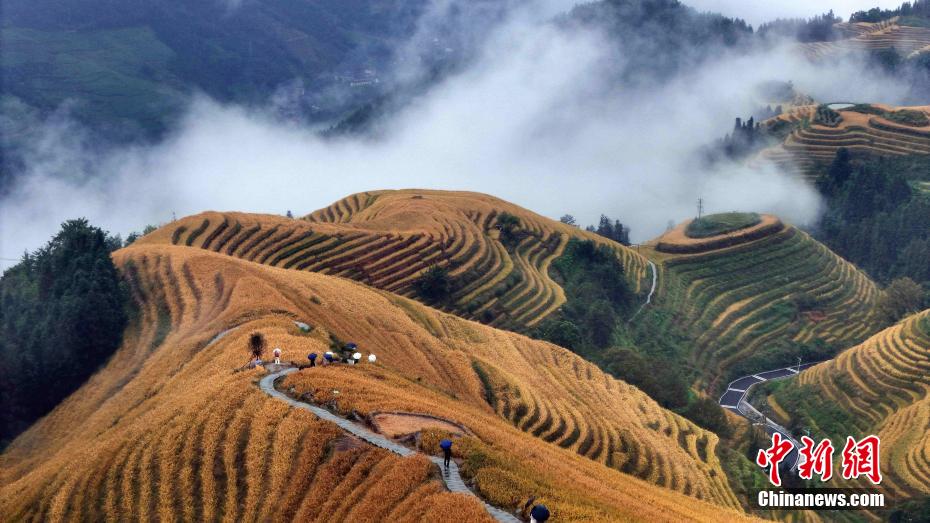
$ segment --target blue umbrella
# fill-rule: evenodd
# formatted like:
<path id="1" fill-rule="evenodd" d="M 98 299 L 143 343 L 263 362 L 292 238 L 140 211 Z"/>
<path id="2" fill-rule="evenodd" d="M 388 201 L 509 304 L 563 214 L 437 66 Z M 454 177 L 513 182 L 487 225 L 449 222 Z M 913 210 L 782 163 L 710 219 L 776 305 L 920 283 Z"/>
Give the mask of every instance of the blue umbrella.
<path id="1" fill-rule="evenodd" d="M 537 522 L 541 523 L 546 521 L 550 518 L 550 513 L 545 505 L 540 504 L 533 507 L 530 514 L 533 519 Z"/>
<path id="2" fill-rule="evenodd" d="M 313 361 L 317 358 L 317 354 L 315 353 L 310 353 L 308 356 L 309 361 Z"/>
<path id="3" fill-rule="evenodd" d="M 452 441 L 448 439 L 442 439 L 439 444 L 440 448 L 445 449 L 451 449 L 452 445 Z"/>
<path id="4" fill-rule="evenodd" d="M 345 347 L 348 349 L 353 349 L 357 348 L 357 345 L 354 343 L 351 342 L 347 343 Z"/>

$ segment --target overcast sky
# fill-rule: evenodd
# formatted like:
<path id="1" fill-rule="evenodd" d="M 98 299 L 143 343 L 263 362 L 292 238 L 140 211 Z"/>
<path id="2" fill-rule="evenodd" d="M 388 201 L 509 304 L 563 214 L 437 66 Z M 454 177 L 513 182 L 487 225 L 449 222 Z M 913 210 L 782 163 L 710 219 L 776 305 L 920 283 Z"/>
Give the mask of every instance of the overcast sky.
<path id="1" fill-rule="evenodd" d="M 810 17 L 814 15 L 823 13 L 831 9 L 846 20 L 851 13 L 861 10 L 866 10 L 874 7 L 891 8 L 900 6 L 904 0 L 750 0 L 683 0 L 684 4 L 689 5 L 703 11 L 715 11 L 733 17 L 742 18 L 756 27 L 762 23 L 778 18 L 787 18 Z"/>

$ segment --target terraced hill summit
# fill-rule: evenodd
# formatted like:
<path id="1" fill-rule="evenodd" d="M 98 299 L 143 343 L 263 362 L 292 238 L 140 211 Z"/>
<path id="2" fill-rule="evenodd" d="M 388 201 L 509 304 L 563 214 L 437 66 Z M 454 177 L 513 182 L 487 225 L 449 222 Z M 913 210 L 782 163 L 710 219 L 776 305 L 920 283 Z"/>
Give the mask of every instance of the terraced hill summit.
<path id="1" fill-rule="evenodd" d="M 888 20 L 873 23 L 867 22 L 839 23 L 834 26 L 844 37 L 838 40 L 825 42 L 815 42 L 798 44 L 805 55 L 814 59 L 826 59 L 833 58 L 843 53 L 894 49 L 909 58 L 930 51 L 930 28 L 920 19 L 913 19 L 909 17 L 894 17 Z"/>
<path id="2" fill-rule="evenodd" d="M 887 156 L 930 155 L 930 106 L 908 107 L 897 107 L 880 104 L 836 104 L 840 121 L 834 126 L 817 121 L 816 114 L 818 106 L 814 105 L 797 107 L 783 114 L 766 121 L 761 125 L 770 127 L 777 124 L 787 122 L 793 128 L 781 144 L 765 149 L 760 154 L 758 158 L 772 162 L 787 170 L 813 176 L 817 165 L 828 165 L 841 147 L 855 154 Z"/>
<path id="3" fill-rule="evenodd" d="M 422 299 L 414 286 L 418 278 L 432 267 L 446 268 L 452 285 L 451 295 L 440 303 L 430 302 L 457 315 L 519 332 L 540 322 L 565 302 L 564 290 L 549 277 L 548 265 L 560 256 L 570 238 L 589 240 L 611 247 L 620 259 L 634 291 L 647 291 L 650 280 L 646 260 L 631 249 L 597 235 L 539 215 L 499 199 L 478 193 L 427 190 L 368 191 L 352 195 L 297 221 L 278 216 L 210 212 L 178 220 L 139 240 L 145 244 L 166 243 L 198 247 L 269 265 L 345 277 L 404 296 Z"/>
<path id="4" fill-rule="evenodd" d="M 930 310 L 911 316 L 871 337 L 859 345 L 845 351 L 836 358 L 803 371 L 796 385 L 778 388 L 771 400 L 781 414 L 795 419 L 796 423 L 832 437 L 834 442 L 843 441 L 847 435 L 878 434 L 881 439 L 881 468 L 884 478 L 882 486 L 907 497 L 926 496 L 930 491 L 930 360 Z"/>
<path id="5" fill-rule="evenodd" d="M 275 521 L 392 521 L 487 520 L 477 500 L 446 492 L 426 457 L 400 458 L 345 435 L 335 426 L 265 395 L 257 386 L 260 370 L 232 372 L 247 360 L 247 339 L 252 332 L 263 332 L 271 347 L 282 347 L 284 360 L 305 361 L 307 353 L 326 351 L 335 340 L 355 341 L 363 352 L 377 353 L 377 363 L 309 368 L 288 377 L 283 390 L 362 419 L 377 412 L 403 411 L 435 415 L 463 426 L 469 435 L 456 446 L 464 460 L 462 470 L 485 499 L 508 511 L 537 495 L 561 520 L 612 521 L 631 519 L 658 521 L 741 519 L 738 504 L 716 457 L 717 436 L 664 409 L 639 390 L 604 374 L 591 364 L 561 348 L 436 311 L 408 299 L 330 275 L 271 267 L 205 249 L 162 244 L 149 240 L 114 253 L 138 307 L 121 348 L 89 382 L 13 442 L 0 461 L 0 513 L 17 521 L 48 521 L 125 519 Z M 258 224 L 269 230 L 284 222 L 245 221 L 247 216 L 210 214 L 189 223 L 225 216 L 227 225 L 240 218 L 243 231 Z M 250 252 L 242 241 L 238 249 L 223 243 L 227 252 Z M 223 234 L 210 232 L 207 247 Z M 335 230 L 314 222 L 315 231 Z"/>
<path id="6" fill-rule="evenodd" d="M 659 263 L 661 274 L 657 305 L 669 309 L 695 340 L 690 360 L 699 371 L 704 386 L 717 387 L 722 379 L 795 363 L 798 355 L 822 359 L 871 335 L 880 328 L 874 309 L 880 291 L 867 275 L 800 230 L 770 215 L 744 215 L 742 226 L 725 229 L 720 234 L 694 238 L 687 235 L 688 221 L 650 243 L 650 250 L 643 252 Z M 715 220 L 713 215 L 701 220 Z M 733 219 L 718 220 L 725 224 Z"/>

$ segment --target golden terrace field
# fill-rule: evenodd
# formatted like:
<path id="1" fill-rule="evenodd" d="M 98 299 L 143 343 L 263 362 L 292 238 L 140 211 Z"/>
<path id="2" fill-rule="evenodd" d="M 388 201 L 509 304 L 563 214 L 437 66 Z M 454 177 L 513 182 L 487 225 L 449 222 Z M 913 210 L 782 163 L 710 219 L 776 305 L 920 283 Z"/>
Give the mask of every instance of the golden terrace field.
<path id="1" fill-rule="evenodd" d="M 839 148 L 845 148 L 854 153 L 888 156 L 917 155 L 930 155 L 930 126 L 910 126 L 892 121 L 880 115 L 861 113 L 846 109 L 837 110 L 843 119 L 837 127 L 829 127 L 812 123 L 816 105 L 797 107 L 762 124 L 768 126 L 780 119 L 797 125 L 796 129 L 787 136 L 783 143 L 762 151 L 759 157 L 791 170 L 795 169 L 810 176 L 817 164 L 830 164 Z M 874 109 L 892 112 L 904 110 L 917 111 L 930 114 L 930 106 L 912 107 L 895 107 L 879 104 L 873 104 Z"/>
<path id="2" fill-rule="evenodd" d="M 862 22 L 837 24 L 836 28 L 846 37 L 835 41 L 799 44 L 803 53 L 810 58 L 817 59 L 828 59 L 844 53 L 893 49 L 906 56 L 911 56 L 921 53 L 930 51 L 930 27 L 918 27 L 903 25 L 900 18 L 896 17 L 886 21 L 875 23 Z"/>
<path id="3" fill-rule="evenodd" d="M 445 493 L 432 468 L 421 458 L 400 458 L 347 438 L 336 428 L 266 396 L 254 385 L 262 371 L 231 372 L 246 361 L 246 337 L 258 329 L 290 359 L 303 360 L 309 351 L 326 351 L 331 334 L 379 355 L 378 365 L 305 370 L 292 383 L 315 393 L 320 402 L 338 386 L 338 408 L 358 411 L 405 410 L 437 414 L 463 425 L 476 435 L 473 445 L 493 458 L 483 466 L 471 465 L 480 491 L 496 501 L 522 501 L 535 494 L 556 510 L 557 521 L 634 519 L 660 521 L 739 519 L 736 501 L 713 452 L 717 437 L 664 410 L 638 390 L 611 378 L 564 349 L 437 312 L 411 301 L 325 275 L 272 268 L 199 249 L 149 244 L 119 250 L 114 257 L 129 281 L 140 310 L 121 349 L 87 384 L 10 445 L 0 463 L 0 511 L 6 519 L 32 521 L 131 519 L 260 521 L 292 519 L 330 521 L 480 520 L 484 513 L 477 501 Z M 533 417 L 552 419 L 549 430 L 523 432 Z M 638 461 L 631 471 L 650 480 L 645 482 L 614 469 L 635 456 Z M 310 333 L 300 332 L 294 320 L 314 326 Z M 494 390 L 485 391 L 482 373 Z M 516 416 L 522 401 L 527 416 Z"/>
<path id="4" fill-rule="evenodd" d="M 848 422 L 847 432 L 864 434 L 875 433 L 881 437 L 883 485 L 910 497 L 930 493 L 930 378 L 930 311 L 924 311 L 880 332 L 859 345 L 844 352 L 835 359 L 804 371 L 799 378 L 800 389 L 796 392 L 808 397 L 820 398 L 843 411 Z M 790 403 L 785 396 L 786 389 L 775 394 L 775 401 L 784 404 Z"/>
<path id="5" fill-rule="evenodd" d="M 456 513 L 487 522 L 486 512 L 475 500 L 448 493 L 425 458 L 406 460 L 384 451 L 346 441 L 340 429 L 263 395 L 253 383 L 256 372 L 233 374 L 230 370 L 244 361 L 242 347 L 251 328 L 262 328 L 276 343 L 286 337 L 281 321 L 262 308 L 250 309 L 263 297 L 274 298 L 274 288 L 243 271 L 226 272 L 221 260 L 187 261 L 168 252 L 123 252 L 116 256 L 131 277 L 133 294 L 142 309 L 122 348 L 101 372 L 51 414 L 16 440 L 4 453 L 0 467 L 0 513 L 3 521 L 146 520 L 304 521 L 443 520 Z M 224 328 L 241 323 L 248 324 L 211 344 L 211 339 Z"/>
<path id="6" fill-rule="evenodd" d="M 349 278 L 393 293 L 417 298 L 413 284 L 429 266 L 445 266 L 456 284 L 447 311 L 499 327 L 520 331 L 536 324 L 566 302 L 563 290 L 548 275 L 549 264 L 560 255 L 571 236 L 609 245 L 622 261 L 633 289 L 639 291 L 648 284 L 646 261 L 632 250 L 594 234 L 554 221 L 490 196 L 463 192 L 407 190 L 403 191 L 376 191 L 352 195 L 297 221 L 275 216 L 238 213 L 205 213 L 179 220 L 143 238 L 141 242 L 194 246 L 277 267 L 316 272 Z M 518 238 L 512 246 L 501 241 L 496 225 L 497 217 L 505 212 L 519 217 Z"/>
<path id="7" fill-rule="evenodd" d="M 692 357 L 696 367 L 708 370 L 703 374 L 712 386 L 722 377 L 727 377 L 731 367 L 749 373 L 794 363 L 798 350 L 788 350 L 784 358 L 767 361 L 770 355 L 792 343 L 808 343 L 820 339 L 841 346 L 850 346 L 879 329 L 873 310 L 880 291 L 866 275 L 803 232 L 791 226 L 758 230 L 768 233 L 731 247 L 714 249 L 695 254 L 675 255 L 661 253 L 664 281 L 659 304 L 678 309 L 684 323 L 697 337 Z M 804 297 L 810 302 L 811 314 L 805 314 L 796 305 Z M 659 238 L 658 245 L 674 243 L 676 235 Z M 701 241 L 713 243 L 713 237 Z"/>

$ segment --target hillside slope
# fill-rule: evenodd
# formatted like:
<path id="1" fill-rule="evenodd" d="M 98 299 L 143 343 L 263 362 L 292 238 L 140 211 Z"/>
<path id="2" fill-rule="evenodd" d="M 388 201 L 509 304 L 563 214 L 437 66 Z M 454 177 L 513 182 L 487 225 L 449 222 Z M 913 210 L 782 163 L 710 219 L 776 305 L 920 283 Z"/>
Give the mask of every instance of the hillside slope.
<path id="1" fill-rule="evenodd" d="M 907 496 L 930 494 L 930 376 L 930 310 L 911 316 L 873 336 L 859 345 L 843 352 L 835 359 L 804 371 L 799 377 L 797 386 L 786 384 L 775 393 L 774 400 L 790 415 L 802 423 L 839 441 L 850 435 L 878 434 L 881 439 L 883 485 Z"/>
<path id="2" fill-rule="evenodd" d="M 658 304 L 673 311 L 695 340 L 690 357 L 706 385 L 719 385 L 722 379 L 794 363 L 799 355 L 807 359 L 828 357 L 815 343 L 820 340 L 838 349 L 859 342 L 879 328 L 873 309 L 880 290 L 866 275 L 805 233 L 770 216 L 763 216 L 762 222 L 753 227 L 726 235 L 695 240 L 681 237 L 682 225 L 656 240 L 655 247 L 671 252 L 654 252 L 660 262 L 663 275 Z"/>
<path id="3" fill-rule="evenodd" d="M 413 284 L 432 265 L 447 268 L 452 287 L 448 296 L 433 304 L 447 311 L 499 327 L 521 331 L 536 324 L 565 302 L 564 290 L 549 277 L 548 265 L 562 253 L 569 238 L 589 239 L 612 247 L 622 262 L 633 289 L 642 290 L 648 285 L 646 260 L 628 248 L 587 231 L 552 220 L 499 199 L 476 193 L 426 190 L 371 191 L 352 195 L 297 221 L 276 216 L 235 213 L 205 213 L 178 220 L 139 240 L 143 243 L 168 243 L 199 247 L 274 266 L 345 277 L 404 296 L 420 298 Z M 508 235 L 497 228 L 499 217 L 508 212 L 520 221 Z"/>
<path id="4" fill-rule="evenodd" d="M 919 25 L 908 25 L 912 22 L 899 16 L 880 22 L 837 23 L 835 27 L 844 37 L 834 41 L 798 44 L 805 55 L 814 59 L 829 59 L 845 53 L 854 52 L 864 52 L 884 50 L 894 50 L 906 57 L 912 57 L 930 51 L 930 27 Z"/>
<path id="5" fill-rule="evenodd" d="M 341 84 L 347 101 L 366 89 L 350 88 L 350 80 L 368 69 L 381 70 L 393 46 L 409 35 L 424 7 L 424 2 L 387 2 L 315 0 L 256 0 L 245 2 L 190 2 L 171 0 L 155 3 L 136 0 L 124 0 L 117 9 L 107 0 L 6 0 L 2 14 L 4 59 L 0 63 L 5 93 L 45 112 L 70 101 L 72 114 L 82 122 L 113 136 L 157 135 L 175 122 L 188 95 L 198 91 L 223 102 L 264 103 L 281 87 L 300 85 L 299 109 L 310 109 L 310 94 L 303 95 L 304 85 L 311 94 L 327 85 Z"/>
<path id="6" fill-rule="evenodd" d="M 315 368 L 296 377 L 329 394 L 339 385 L 338 410 L 412 410 L 440 415 L 465 425 L 492 460 L 477 461 L 476 488 L 492 501 L 508 508 L 536 494 L 565 519 L 715 520 L 738 505 L 715 456 L 716 436 L 661 408 L 639 390 L 608 377 L 591 364 L 558 347 L 440 313 L 416 303 L 339 278 L 269 267 L 198 249 L 150 244 L 119 250 L 114 257 L 126 274 L 140 309 L 119 352 L 85 386 L 11 444 L 0 459 L 0 511 L 18 520 L 43 520 L 123 518 L 277 520 L 449 519 L 481 508 L 474 501 L 445 494 L 424 459 L 405 461 L 341 436 L 335 428 L 269 399 L 254 385 L 261 371 L 231 372 L 246 360 L 246 338 L 257 329 L 284 352 L 284 359 L 303 360 L 309 351 L 326 351 L 333 336 L 379 355 L 377 366 Z M 495 390 L 506 388 L 526 403 L 529 420 L 509 415 L 503 399 L 492 408 L 481 375 L 489 376 Z M 637 464 L 629 470 L 650 480 L 645 482 L 612 469 L 632 460 Z M 294 321 L 311 324 L 311 333 L 300 332 Z M 547 430 L 523 432 L 544 425 Z"/>
<path id="7" fill-rule="evenodd" d="M 763 150 L 758 157 L 790 171 L 795 170 L 812 177 L 817 166 L 829 165 L 840 148 L 845 148 L 854 154 L 883 156 L 930 155 L 930 122 L 926 125 L 908 125 L 890 120 L 886 114 L 904 111 L 913 111 L 930 115 L 930 106 L 910 107 L 897 107 L 880 104 L 863 106 L 868 113 L 856 108 L 839 109 L 842 120 L 835 128 L 814 123 L 815 105 L 802 106 L 764 122 L 763 126 L 770 127 L 780 122 L 788 122 L 794 128 L 781 144 Z"/>

